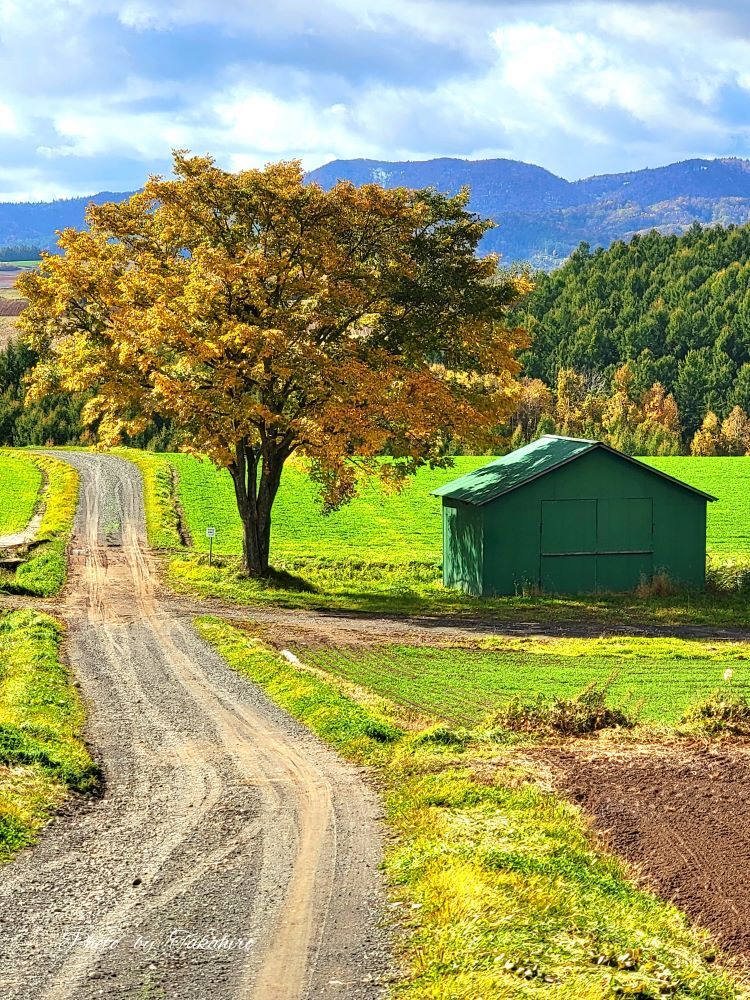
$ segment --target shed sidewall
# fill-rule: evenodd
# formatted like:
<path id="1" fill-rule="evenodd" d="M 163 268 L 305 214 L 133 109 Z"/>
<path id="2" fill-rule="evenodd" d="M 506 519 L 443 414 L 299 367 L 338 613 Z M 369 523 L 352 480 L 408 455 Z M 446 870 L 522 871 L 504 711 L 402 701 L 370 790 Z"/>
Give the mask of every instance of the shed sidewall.
<path id="1" fill-rule="evenodd" d="M 483 508 L 444 497 L 443 505 L 443 586 L 461 590 L 479 597 L 483 592 L 482 570 L 483 562 Z"/>

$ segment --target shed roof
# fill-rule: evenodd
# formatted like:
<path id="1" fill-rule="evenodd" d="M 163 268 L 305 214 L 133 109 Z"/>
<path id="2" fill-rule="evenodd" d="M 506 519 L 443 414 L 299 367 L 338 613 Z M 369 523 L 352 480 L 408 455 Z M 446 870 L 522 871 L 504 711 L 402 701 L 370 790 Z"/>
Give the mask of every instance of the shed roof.
<path id="1" fill-rule="evenodd" d="M 553 435 L 546 435 L 476 470 L 433 490 L 432 495 L 458 500 L 475 505 L 483 505 L 544 475 L 596 449 L 602 449 L 707 500 L 713 501 L 717 498 L 612 448 L 603 442 Z"/>

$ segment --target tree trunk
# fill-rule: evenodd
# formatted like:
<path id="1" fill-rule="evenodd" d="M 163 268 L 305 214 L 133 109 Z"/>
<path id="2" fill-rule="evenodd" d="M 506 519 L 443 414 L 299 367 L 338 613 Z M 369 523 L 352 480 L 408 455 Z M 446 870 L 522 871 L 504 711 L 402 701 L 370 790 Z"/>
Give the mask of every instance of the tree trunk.
<path id="1" fill-rule="evenodd" d="M 272 507 L 277 493 L 284 464 L 290 453 L 288 446 L 276 443 L 260 448 L 250 447 L 245 440 L 235 446 L 235 460 L 229 468 L 233 481 L 238 510 L 243 526 L 243 568 L 248 575 L 255 577 L 267 577 L 270 571 L 270 539 Z"/>

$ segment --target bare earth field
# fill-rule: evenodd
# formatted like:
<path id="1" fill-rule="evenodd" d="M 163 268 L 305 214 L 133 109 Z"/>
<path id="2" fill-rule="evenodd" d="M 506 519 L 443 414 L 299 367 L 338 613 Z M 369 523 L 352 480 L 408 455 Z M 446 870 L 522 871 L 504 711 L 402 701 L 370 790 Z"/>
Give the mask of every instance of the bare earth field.
<path id="1" fill-rule="evenodd" d="M 0 348 L 4 348 L 18 336 L 18 317 L 26 305 L 26 301 L 15 297 L 7 297 L 16 293 L 11 292 L 4 295 L 0 294 Z M 0 291 L 8 286 L 2 285 L 7 272 L 0 271 Z"/>
<path id="2" fill-rule="evenodd" d="M 750 966 L 750 826 L 750 747 L 693 748 L 689 749 L 626 746 L 608 753 L 585 745 L 575 749 L 546 750 L 541 757 L 551 770 L 554 785 L 589 813 L 608 847 L 635 867 L 645 883 L 662 897 L 671 901 L 709 931 L 729 954 Z"/>

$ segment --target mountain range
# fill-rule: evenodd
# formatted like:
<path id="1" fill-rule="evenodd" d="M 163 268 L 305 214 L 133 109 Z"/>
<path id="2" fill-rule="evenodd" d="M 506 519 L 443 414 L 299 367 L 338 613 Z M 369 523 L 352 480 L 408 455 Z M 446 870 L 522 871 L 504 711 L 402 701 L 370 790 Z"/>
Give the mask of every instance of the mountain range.
<path id="1" fill-rule="evenodd" d="M 541 167 L 509 159 L 470 160 L 441 158 L 422 161 L 335 160 L 309 173 L 307 178 L 328 189 L 341 178 L 359 184 L 374 182 L 387 186 L 432 187 L 451 195 L 467 185 L 471 191 L 470 208 L 498 223 L 483 239 L 482 250 L 500 252 L 505 263 L 528 261 L 534 266 L 550 269 L 562 262 L 580 242 L 606 247 L 616 240 L 654 229 L 664 232 L 682 232 L 696 221 L 706 225 L 750 222 L 750 159 L 693 159 L 658 168 L 595 176 L 575 181 L 566 180 Z M 54 230 L 69 226 L 82 226 L 85 208 L 90 201 L 122 200 L 129 194 L 105 192 L 93 196 L 43 203 L 0 203 L 0 245 L 32 241 L 45 248 L 54 245 Z"/>
<path id="2" fill-rule="evenodd" d="M 482 160 L 437 159 L 420 162 L 391 162 L 368 160 L 336 160 L 310 173 L 309 177 L 326 188 L 342 177 L 358 184 L 375 181 L 386 186 L 433 186 L 446 193 L 454 193 L 467 184 L 471 188 L 471 208 L 498 223 L 484 238 L 483 249 L 500 252 L 506 262 L 527 261 L 538 267 L 551 268 L 563 261 L 582 241 L 606 247 L 616 240 L 654 229 L 664 232 L 682 232 L 694 222 L 711 225 L 750 222 L 750 161 L 741 159 L 689 160 L 662 167 L 568 181 L 538 166 L 505 159 Z"/>

